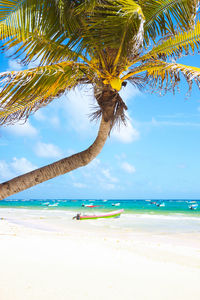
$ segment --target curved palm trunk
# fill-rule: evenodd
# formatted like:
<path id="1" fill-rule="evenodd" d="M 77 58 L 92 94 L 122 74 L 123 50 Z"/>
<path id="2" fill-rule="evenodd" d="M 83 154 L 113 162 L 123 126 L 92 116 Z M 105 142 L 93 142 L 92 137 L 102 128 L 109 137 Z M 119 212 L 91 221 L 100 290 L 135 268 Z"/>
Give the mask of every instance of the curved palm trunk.
<path id="1" fill-rule="evenodd" d="M 57 176 L 62 175 L 73 170 L 86 165 L 90 162 L 99 154 L 103 147 L 105 143 L 111 128 L 110 121 L 107 122 L 102 118 L 100 126 L 97 137 L 93 144 L 87 149 L 83 151 L 48 165 L 14 178 L 4 183 L 0 184 L 0 200 L 1 200 L 9 196 L 22 191 L 43 182 L 53 178 Z"/>

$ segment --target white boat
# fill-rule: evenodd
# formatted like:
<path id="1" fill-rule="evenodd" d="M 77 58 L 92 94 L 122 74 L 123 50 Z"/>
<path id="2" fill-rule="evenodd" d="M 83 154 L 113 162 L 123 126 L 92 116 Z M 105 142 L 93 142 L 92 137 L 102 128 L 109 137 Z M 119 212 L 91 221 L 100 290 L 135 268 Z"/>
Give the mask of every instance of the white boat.
<path id="1" fill-rule="evenodd" d="M 112 203 L 112 206 L 120 206 L 120 203 Z"/>
<path id="2" fill-rule="evenodd" d="M 192 210 L 196 210 L 198 206 L 197 202 L 196 204 L 189 205 L 188 208 Z"/>
<path id="3" fill-rule="evenodd" d="M 48 205 L 50 207 L 54 207 L 58 206 L 59 203 L 56 203 Z"/>
<path id="4" fill-rule="evenodd" d="M 46 203 L 42 203 L 42 205 L 49 206 L 50 203 L 48 202 L 44 202 Z"/>
<path id="5" fill-rule="evenodd" d="M 156 206 L 159 207 L 165 207 L 165 203 L 163 202 L 161 203 L 157 203 Z"/>
<path id="6" fill-rule="evenodd" d="M 93 203 L 89 204 L 82 204 L 82 207 L 93 207 Z"/>

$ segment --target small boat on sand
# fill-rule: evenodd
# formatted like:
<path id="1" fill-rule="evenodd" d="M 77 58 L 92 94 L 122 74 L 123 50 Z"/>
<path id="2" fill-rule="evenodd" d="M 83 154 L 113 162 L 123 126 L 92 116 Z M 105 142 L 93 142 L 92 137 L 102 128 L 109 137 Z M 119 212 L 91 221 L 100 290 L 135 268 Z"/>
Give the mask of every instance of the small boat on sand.
<path id="1" fill-rule="evenodd" d="M 112 211 L 107 213 L 97 214 L 89 215 L 91 214 L 87 215 L 81 215 L 80 213 L 73 217 L 73 219 L 82 220 L 90 219 L 107 218 L 119 217 L 124 210 L 125 209 L 121 209 L 121 210 Z"/>

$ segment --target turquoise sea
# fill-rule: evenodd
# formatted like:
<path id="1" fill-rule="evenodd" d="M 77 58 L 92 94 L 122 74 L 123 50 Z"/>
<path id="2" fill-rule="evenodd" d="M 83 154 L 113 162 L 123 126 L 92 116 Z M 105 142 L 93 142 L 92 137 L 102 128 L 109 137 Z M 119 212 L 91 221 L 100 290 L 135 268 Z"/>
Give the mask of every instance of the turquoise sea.
<path id="1" fill-rule="evenodd" d="M 167 233 L 171 234 L 178 233 L 200 233 L 200 200 L 165 200 L 159 199 L 155 200 L 147 199 L 143 200 L 107 199 L 84 199 L 80 200 L 76 199 L 19 199 L 7 200 L 0 201 L 0 219 L 6 219 L 10 222 L 20 224 L 27 227 L 44 228 L 51 219 L 52 224 L 62 223 L 63 228 L 70 224 L 74 227 L 79 226 L 87 228 L 91 227 L 108 229 L 123 230 L 134 232 L 156 233 L 160 234 Z M 85 214 L 91 214 L 116 210 L 125 209 L 119 218 L 91 220 L 83 221 L 79 222 L 71 219 L 78 213 Z"/>
<path id="2" fill-rule="evenodd" d="M 119 200 L 113 199 L 83 199 L 79 200 L 73 199 L 27 199 L 29 200 L 21 199 L 15 199 L 11 200 L 4 200 L 0 201 L 0 208 L 6 207 L 19 208 L 35 209 L 62 210 L 78 212 L 86 213 L 87 212 L 93 212 L 100 211 L 104 212 L 119 209 L 124 209 L 125 213 L 132 214 L 140 214 L 171 215 L 178 214 L 188 216 L 193 216 L 200 217 L 200 200 L 190 200 L 192 199 L 184 200 L 174 200 L 172 199 L 168 200 L 164 200 L 160 199 L 154 200 L 147 199 L 143 200 L 129 200 L 123 199 Z"/>

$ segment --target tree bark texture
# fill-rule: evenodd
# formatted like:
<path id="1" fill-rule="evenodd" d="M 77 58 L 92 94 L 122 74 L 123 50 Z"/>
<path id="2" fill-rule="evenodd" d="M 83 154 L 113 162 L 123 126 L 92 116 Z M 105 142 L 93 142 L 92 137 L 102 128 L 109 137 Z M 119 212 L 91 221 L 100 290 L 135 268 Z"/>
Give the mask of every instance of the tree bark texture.
<path id="1" fill-rule="evenodd" d="M 58 176 L 69 172 L 73 170 L 86 165 L 94 159 L 101 151 L 105 143 L 111 129 L 111 125 L 110 121 L 106 121 L 102 118 L 99 129 L 97 137 L 94 142 L 90 147 L 83 151 L 48 165 L 32 171 L 14 178 L 4 183 L 0 184 L 0 200 L 2 200 L 9 196 L 27 189 L 48 180 Z"/>

